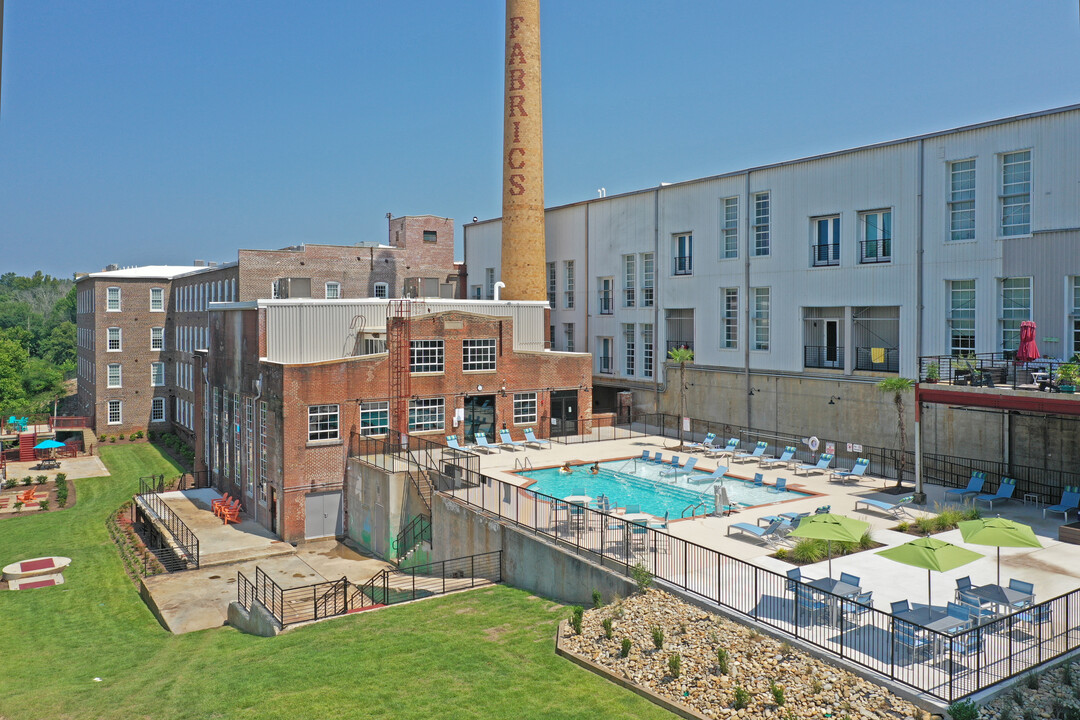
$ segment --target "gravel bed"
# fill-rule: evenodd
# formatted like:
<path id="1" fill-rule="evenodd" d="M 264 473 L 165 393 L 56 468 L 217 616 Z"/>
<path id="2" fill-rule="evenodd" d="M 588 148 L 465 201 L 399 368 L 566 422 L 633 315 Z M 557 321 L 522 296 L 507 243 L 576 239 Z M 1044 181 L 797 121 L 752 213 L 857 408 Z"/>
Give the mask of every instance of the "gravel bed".
<path id="1" fill-rule="evenodd" d="M 989 720 L 1024 720 L 1031 717 L 1040 720 L 1080 720 L 1080 661 L 1071 661 L 1051 670 L 1026 676 L 1009 690 L 988 703 L 980 709 L 979 718 Z"/>

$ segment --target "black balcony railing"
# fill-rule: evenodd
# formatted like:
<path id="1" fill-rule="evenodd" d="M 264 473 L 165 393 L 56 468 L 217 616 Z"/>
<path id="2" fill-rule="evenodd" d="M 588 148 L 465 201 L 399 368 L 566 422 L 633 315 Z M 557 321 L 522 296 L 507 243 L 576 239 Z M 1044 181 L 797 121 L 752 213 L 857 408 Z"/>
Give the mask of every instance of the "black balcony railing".
<path id="1" fill-rule="evenodd" d="M 874 348 L 858 347 L 856 351 L 855 369 L 860 370 L 899 373 L 899 348 Z"/>
<path id="2" fill-rule="evenodd" d="M 919 358 L 919 382 L 992 387 L 1004 387 L 1016 390 L 1031 390 L 1047 392 L 1060 392 L 1060 380 L 1059 373 L 1062 361 L 1043 358 L 1027 362 L 1020 362 L 1015 359 L 1015 350 L 991 353 L 971 353 L 964 355 L 923 356 Z"/>
<path id="3" fill-rule="evenodd" d="M 844 348 L 839 346 L 812 346 L 808 345 L 804 347 L 804 367 L 809 368 L 844 368 Z"/>
<path id="4" fill-rule="evenodd" d="M 608 315 L 613 314 L 613 306 L 612 297 L 610 292 L 601 292 L 598 297 L 599 313 L 603 315 Z"/>
<path id="5" fill-rule="evenodd" d="M 692 256 L 675 256 L 673 260 L 674 275 L 688 275 L 692 274 L 693 268 Z"/>
<path id="6" fill-rule="evenodd" d="M 613 364 L 611 356 L 598 356 L 599 368 L 599 372 L 605 374 L 613 374 Z"/>
<path id="7" fill-rule="evenodd" d="M 838 266 L 840 263 L 840 248 L 839 244 L 816 244 L 811 246 L 811 259 L 813 267 L 828 266 Z"/>
<path id="8" fill-rule="evenodd" d="M 692 340 L 669 340 L 666 344 L 666 350 L 669 354 L 671 350 L 678 349 L 687 349 L 693 351 L 694 347 L 694 344 Z"/>
<path id="9" fill-rule="evenodd" d="M 860 264 L 885 263 L 891 262 L 891 239 L 866 240 L 860 241 Z"/>

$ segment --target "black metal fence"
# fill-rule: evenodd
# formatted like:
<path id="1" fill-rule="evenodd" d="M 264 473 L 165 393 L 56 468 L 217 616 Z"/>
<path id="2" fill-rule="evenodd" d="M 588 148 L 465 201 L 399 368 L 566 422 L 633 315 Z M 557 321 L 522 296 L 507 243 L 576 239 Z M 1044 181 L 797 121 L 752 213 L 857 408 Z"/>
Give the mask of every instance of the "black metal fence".
<path id="1" fill-rule="evenodd" d="M 284 589 L 260 568 L 256 567 L 255 582 L 251 581 L 239 571 L 237 580 L 238 602 L 250 612 L 253 600 L 258 600 L 274 617 L 283 626 L 346 614 L 349 610 L 350 584 L 345 576 L 338 580 L 321 582 L 293 588 Z"/>
<path id="2" fill-rule="evenodd" d="M 950 487 L 965 487 L 974 471 L 978 470 L 987 474 L 988 484 L 984 489 L 988 494 L 994 492 L 1002 477 L 1009 477 L 1017 480 L 1016 495 L 1017 500 L 1029 493 L 1038 495 L 1040 503 L 1051 501 L 1058 502 L 1065 487 L 1080 485 L 1080 474 L 1038 467 L 1017 465 L 1000 462 L 923 453 L 923 472 L 925 481 Z"/>
<path id="3" fill-rule="evenodd" d="M 432 539 L 431 528 L 431 520 L 429 516 L 417 515 L 400 531 L 393 545 L 397 559 L 402 558 L 423 542 L 430 543 Z"/>
<path id="4" fill-rule="evenodd" d="M 898 373 L 900 362 L 899 348 L 879 348 L 857 347 L 856 352 L 855 370 Z"/>
<path id="5" fill-rule="evenodd" d="M 815 590 L 775 572 L 651 528 L 475 473 L 453 481 L 442 478 L 437 489 L 453 498 L 589 556 L 602 565 L 628 574 L 636 567 L 644 568 L 658 580 L 817 646 L 827 653 L 840 657 L 949 703 L 1080 647 L 1080 591 L 1074 591 L 955 635 L 906 623 L 892 615 L 831 593 Z"/>
<path id="6" fill-rule="evenodd" d="M 502 550 L 419 565 L 413 567 L 384 570 L 353 590 L 350 601 L 353 608 L 359 609 L 405 602 L 444 593 L 471 588 L 482 582 L 499 583 L 502 579 Z"/>
<path id="7" fill-rule="evenodd" d="M 1060 392 L 1059 371 L 1064 362 L 1047 359 L 1040 359 L 1027 362 L 1018 362 L 1015 358 L 1015 350 L 989 353 L 970 353 L 963 355 L 920 356 L 919 361 L 919 381 L 924 383 L 995 387 L 1003 387 L 1022 390 L 1052 392 Z"/>
<path id="8" fill-rule="evenodd" d="M 806 345 L 804 348 L 804 367 L 809 368 L 837 368 L 842 369 L 844 366 L 844 347 L 840 346 L 818 346 Z"/>
<path id="9" fill-rule="evenodd" d="M 199 540 L 195 535 L 171 509 L 160 496 L 164 488 L 164 476 L 150 476 L 141 478 L 139 490 L 134 499 L 133 508 L 135 522 L 140 524 L 147 546 L 155 555 L 166 569 L 170 571 L 198 568 L 200 561 Z"/>

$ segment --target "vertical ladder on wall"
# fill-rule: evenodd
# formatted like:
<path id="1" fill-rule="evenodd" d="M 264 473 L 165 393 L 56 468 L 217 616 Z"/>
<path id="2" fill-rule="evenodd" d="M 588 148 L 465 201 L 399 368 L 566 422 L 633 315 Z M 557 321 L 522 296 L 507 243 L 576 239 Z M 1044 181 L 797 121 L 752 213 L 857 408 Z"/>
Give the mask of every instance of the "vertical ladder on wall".
<path id="1" fill-rule="evenodd" d="M 408 431 L 408 405 L 410 394 L 410 339 L 411 300 L 407 299 L 390 300 L 387 315 L 387 344 L 389 368 L 389 403 L 390 413 L 389 424 L 395 440 L 403 443 Z"/>

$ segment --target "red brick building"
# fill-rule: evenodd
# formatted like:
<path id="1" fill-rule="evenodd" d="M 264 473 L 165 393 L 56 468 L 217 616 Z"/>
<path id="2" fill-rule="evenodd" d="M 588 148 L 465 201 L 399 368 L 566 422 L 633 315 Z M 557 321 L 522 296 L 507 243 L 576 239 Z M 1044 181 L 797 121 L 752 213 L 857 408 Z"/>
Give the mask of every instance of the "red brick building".
<path id="1" fill-rule="evenodd" d="M 439 440 L 452 433 L 469 442 L 477 431 L 496 439 L 504 426 L 519 441 L 526 426 L 545 438 L 552 423 L 587 423 L 591 416 L 591 357 L 581 353 L 552 352 L 545 346 L 547 302 L 515 302 L 427 299 L 410 302 L 410 319 L 390 321 L 408 324 L 408 350 L 392 355 L 386 349 L 388 303 L 380 301 L 263 300 L 212 307 L 205 391 L 204 443 L 196 449 L 217 489 L 242 497 L 247 513 L 287 541 L 342 534 L 343 490 L 348 439 L 351 433 L 388 437 L 394 424 L 390 377 L 394 358 L 407 370 L 408 433 Z"/>

